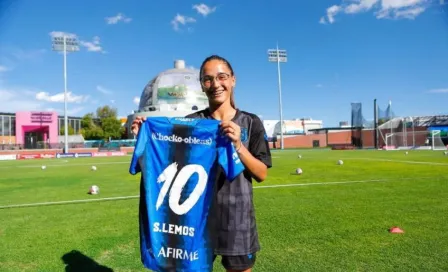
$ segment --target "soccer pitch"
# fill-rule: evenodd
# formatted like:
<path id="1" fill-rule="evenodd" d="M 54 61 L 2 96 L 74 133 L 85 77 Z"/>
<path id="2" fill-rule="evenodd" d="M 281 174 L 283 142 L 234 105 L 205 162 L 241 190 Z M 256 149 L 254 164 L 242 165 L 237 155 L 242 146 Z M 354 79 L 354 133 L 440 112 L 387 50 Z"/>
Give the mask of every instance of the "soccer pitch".
<path id="1" fill-rule="evenodd" d="M 288 150 L 272 152 L 274 168 L 270 169 L 268 179 L 262 183 L 254 183 L 254 196 L 258 228 L 262 250 L 258 253 L 255 271 L 447 271 L 448 233 L 448 156 L 441 151 L 404 151 L 332 151 L 326 150 Z M 146 271 L 140 263 L 138 229 L 138 207 L 139 175 L 131 176 L 128 172 L 131 156 L 107 158 L 50 159 L 0 162 L 0 253 L 0 271 L 113 271 L 117 272 Z M 11 205 L 54 202 L 66 201 L 60 204 L 24 207 L 5 207 Z M 99 185 L 100 195 L 87 195 L 90 185 Z M 404 230 L 404 234 L 390 234 L 387 229 L 397 225 Z M 128 198 L 75 203 L 66 203 L 75 200 L 94 200 L 129 196 Z M 214 271 L 224 271 L 217 257 Z M 294 173 L 299 166 L 303 171 L 302 176 Z M 337 160 L 343 160 L 344 165 L 337 165 Z M 90 170 L 94 164 L 98 171 Z"/>

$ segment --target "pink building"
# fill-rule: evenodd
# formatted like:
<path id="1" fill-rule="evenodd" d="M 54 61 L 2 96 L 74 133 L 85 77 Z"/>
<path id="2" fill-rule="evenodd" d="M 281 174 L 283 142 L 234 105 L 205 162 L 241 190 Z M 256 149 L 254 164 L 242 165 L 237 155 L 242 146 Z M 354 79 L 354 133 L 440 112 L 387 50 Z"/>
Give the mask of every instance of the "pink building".
<path id="1" fill-rule="evenodd" d="M 58 130 L 58 116 L 57 112 L 18 112 L 15 114 L 16 130 L 15 132 L 16 136 L 16 144 L 33 145 L 33 141 L 51 143 L 57 143 L 59 131 Z"/>

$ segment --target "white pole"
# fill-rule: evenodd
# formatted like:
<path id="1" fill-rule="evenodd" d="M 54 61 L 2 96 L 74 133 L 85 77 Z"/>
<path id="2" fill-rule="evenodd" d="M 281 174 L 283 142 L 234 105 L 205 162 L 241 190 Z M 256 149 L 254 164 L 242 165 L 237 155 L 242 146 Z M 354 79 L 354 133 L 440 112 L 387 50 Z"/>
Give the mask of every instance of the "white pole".
<path id="1" fill-rule="evenodd" d="M 431 131 L 431 148 L 433 151 L 435 146 L 434 143 L 434 132 L 436 131 L 432 130 Z"/>
<path id="2" fill-rule="evenodd" d="M 402 127 L 405 127 L 402 129 L 404 129 L 402 138 L 403 146 L 407 147 L 407 133 L 406 118 L 402 118 Z"/>
<path id="3" fill-rule="evenodd" d="M 67 76 L 66 57 L 66 36 L 64 35 L 63 39 L 64 47 L 64 51 L 63 49 L 64 55 L 64 128 L 64 132 L 65 136 L 64 139 L 65 145 L 63 154 L 64 153 L 68 153 L 68 126 L 67 107 Z"/>
<path id="4" fill-rule="evenodd" d="M 278 84 L 279 98 L 279 102 L 280 120 L 280 125 L 281 141 L 280 143 L 281 149 L 284 149 L 283 127 L 283 123 L 282 106 L 281 86 L 281 81 L 280 62 L 280 58 L 278 44 L 277 42 L 277 57 L 278 75 Z"/>
<path id="5" fill-rule="evenodd" d="M 390 131 L 391 135 L 393 132 L 392 123 L 392 119 L 391 104 L 391 99 L 389 102 L 389 117 L 390 127 Z"/>
<path id="6" fill-rule="evenodd" d="M 413 147 L 415 147 L 415 132 L 414 127 L 414 123 L 412 120 L 412 125 L 413 139 Z"/>

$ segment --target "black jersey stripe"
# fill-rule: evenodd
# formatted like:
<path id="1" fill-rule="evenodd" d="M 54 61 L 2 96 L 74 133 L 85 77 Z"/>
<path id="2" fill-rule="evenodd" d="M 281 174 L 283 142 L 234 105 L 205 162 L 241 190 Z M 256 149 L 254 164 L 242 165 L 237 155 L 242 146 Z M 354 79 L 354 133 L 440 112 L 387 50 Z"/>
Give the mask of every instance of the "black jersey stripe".
<path id="1" fill-rule="evenodd" d="M 182 141 L 180 142 L 171 142 L 169 146 L 170 146 L 169 155 L 169 161 L 176 162 L 178 165 L 178 171 L 173 180 L 173 184 L 182 168 L 188 164 L 188 158 L 190 154 L 190 146 Z M 179 125 L 177 124 L 172 126 L 172 134 L 182 138 L 187 138 L 191 136 L 193 127 L 186 125 Z M 172 248 L 178 248 L 183 239 L 178 235 L 171 234 L 167 234 L 167 245 Z M 167 218 L 169 223 L 179 226 L 183 225 L 181 218 L 183 217 L 176 214 L 170 209 L 169 210 Z M 173 258 L 170 258 L 165 266 L 168 268 L 172 268 L 181 267 L 182 260 Z M 181 195 L 180 205 L 189 196 L 185 196 L 185 189 Z M 168 198 L 164 201 L 167 201 L 166 205 L 168 205 Z M 170 189 L 171 191 L 172 184 L 171 183 Z"/>

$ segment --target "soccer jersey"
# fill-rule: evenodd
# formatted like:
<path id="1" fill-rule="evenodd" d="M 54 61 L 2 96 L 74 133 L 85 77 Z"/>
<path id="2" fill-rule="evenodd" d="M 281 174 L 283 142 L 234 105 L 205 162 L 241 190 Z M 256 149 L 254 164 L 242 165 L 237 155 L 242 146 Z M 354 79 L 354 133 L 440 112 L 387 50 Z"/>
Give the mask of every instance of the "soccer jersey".
<path id="1" fill-rule="evenodd" d="M 214 246 L 213 239 L 216 235 L 212 232 L 217 228 L 209 218 L 209 213 L 214 197 L 216 173 L 224 173 L 230 182 L 245 169 L 230 140 L 219 132 L 219 121 L 181 118 L 151 117 L 146 120 L 140 128 L 130 168 L 130 174 L 142 173 L 140 189 L 140 202 L 139 215 L 141 260 L 146 268 L 156 271 L 211 271 L 213 266 Z"/>
<path id="2" fill-rule="evenodd" d="M 247 170 L 236 177 L 232 182 L 228 182 L 224 173 L 217 175 L 217 193 L 213 217 L 217 219 L 217 243 L 215 249 L 215 254 L 227 256 L 242 256 L 257 252 L 260 248 L 255 216 L 255 208 L 253 202 L 253 194 L 252 179 L 251 174 Z M 236 115 L 231 120 L 241 127 L 241 139 L 242 143 L 254 157 L 258 159 L 265 164 L 268 168 L 272 167 L 271 155 L 264 126 L 258 116 L 244 111 L 237 110 Z M 186 117 L 193 118 L 198 118 L 213 119 L 208 108 L 189 115 Z"/>

